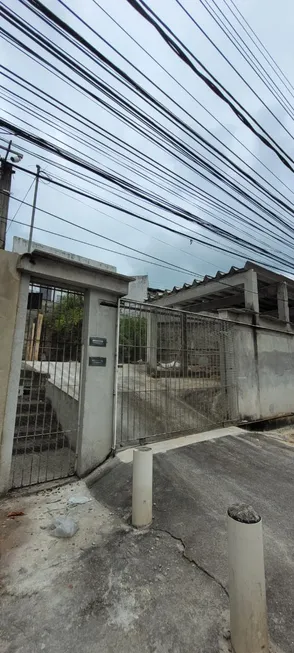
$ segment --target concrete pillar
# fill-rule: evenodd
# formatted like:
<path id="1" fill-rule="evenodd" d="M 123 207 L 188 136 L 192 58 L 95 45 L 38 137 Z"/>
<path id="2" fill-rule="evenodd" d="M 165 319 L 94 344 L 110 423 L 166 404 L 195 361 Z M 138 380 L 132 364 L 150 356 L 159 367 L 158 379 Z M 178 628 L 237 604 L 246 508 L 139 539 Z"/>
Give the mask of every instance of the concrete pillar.
<path id="1" fill-rule="evenodd" d="M 228 511 L 228 538 L 229 572 L 230 625 L 232 646 L 235 653 L 269 653 L 266 601 L 262 527 L 262 522 L 260 517 L 251 506 L 241 504 L 230 507 Z"/>
<path id="2" fill-rule="evenodd" d="M 259 304 L 258 289 L 257 274 L 255 270 L 249 269 L 245 274 L 244 286 L 245 308 L 248 310 L 256 312 L 254 313 L 259 313 Z"/>
<path id="3" fill-rule="evenodd" d="M 5 407 L 4 413 L 2 435 L 0 451 L 0 495 L 5 494 L 10 488 L 10 475 L 15 424 L 20 376 L 25 330 L 28 295 L 29 291 L 29 275 L 22 275 L 19 286 L 18 301 L 15 323 L 11 324 L 12 340 L 12 348 Z M 3 337 L 3 346 L 5 347 L 6 340 Z M 11 336 L 8 332 L 4 336 Z"/>
<path id="4" fill-rule="evenodd" d="M 278 284 L 277 292 L 277 296 L 278 314 L 279 319 L 287 323 L 291 322 L 290 321 L 289 312 L 288 295 L 287 282 L 282 282 Z"/>
<path id="5" fill-rule="evenodd" d="M 77 472 L 80 477 L 92 470 L 105 460 L 112 450 L 113 426 L 115 362 L 116 328 L 118 305 L 118 298 L 113 295 L 95 289 L 86 291 L 85 296 L 80 388 L 78 449 Z M 96 346 L 89 340 L 94 337 L 101 339 L 105 346 Z"/>
<path id="6" fill-rule="evenodd" d="M 228 323 L 225 328 L 221 330 L 219 342 L 220 366 L 220 374 L 221 386 L 223 394 L 223 401 L 226 405 L 227 413 L 226 419 L 228 422 L 233 421 L 237 421 L 239 417 L 238 404 L 238 397 L 236 373 L 235 345 L 236 331 L 235 325 L 229 325 L 230 319 L 234 319 L 234 314 L 230 313 L 225 309 L 219 309 L 218 312 L 219 318 L 224 320 Z"/>
<path id="7" fill-rule="evenodd" d="M 153 468 L 153 453 L 151 447 L 141 447 L 133 451 L 133 475 L 132 498 L 132 525 L 137 528 L 142 528 L 150 525 L 152 521 L 152 502 Z"/>
<path id="8" fill-rule="evenodd" d="M 156 313 L 151 310 L 148 314 L 147 321 L 147 364 L 149 372 L 156 371 L 157 367 L 157 336 L 158 328 L 157 317 Z"/>

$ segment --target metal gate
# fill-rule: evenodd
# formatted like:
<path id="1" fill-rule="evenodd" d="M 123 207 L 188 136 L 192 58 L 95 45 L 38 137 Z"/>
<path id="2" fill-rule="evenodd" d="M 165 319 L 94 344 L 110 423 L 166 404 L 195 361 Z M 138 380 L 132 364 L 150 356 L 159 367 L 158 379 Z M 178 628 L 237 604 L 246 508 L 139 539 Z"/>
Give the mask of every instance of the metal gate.
<path id="1" fill-rule="evenodd" d="M 170 309 L 125 300 L 121 302 L 116 397 L 117 395 L 116 438 L 118 447 L 140 442 L 144 442 L 213 429 L 233 421 L 235 396 L 233 340 L 233 324 L 229 321 L 202 316 L 198 314 Z"/>
<path id="2" fill-rule="evenodd" d="M 22 487 L 37 483 L 70 476 L 75 473 L 77 441 L 78 437 L 79 391 L 82 326 L 84 297 L 82 293 L 33 282 L 30 286 L 27 309 L 24 344 L 19 386 L 14 438 L 11 477 L 11 487 Z"/>

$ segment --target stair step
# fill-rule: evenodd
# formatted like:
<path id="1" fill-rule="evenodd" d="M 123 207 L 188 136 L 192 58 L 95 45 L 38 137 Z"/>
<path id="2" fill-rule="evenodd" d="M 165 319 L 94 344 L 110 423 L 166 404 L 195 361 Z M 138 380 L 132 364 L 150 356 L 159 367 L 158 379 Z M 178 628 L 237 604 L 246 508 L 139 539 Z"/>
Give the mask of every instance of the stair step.
<path id="1" fill-rule="evenodd" d="M 25 423 L 27 424 L 19 424 L 21 425 L 16 424 L 15 432 L 14 433 L 15 437 L 19 437 L 20 435 L 29 436 L 42 435 L 46 433 L 55 437 L 56 432 L 63 433 L 63 432 L 60 426 L 58 428 L 58 424 L 56 419 L 53 415 L 52 424 L 49 419 L 47 422 L 38 424 L 32 423 L 34 424 Z"/>
<path id="2" fill-rule="evenodd" d="M 20 426 L 28 426 L 33 429 L 35 428 L 35 425 L 41 425 L 48 426 L 48 431 L 51 424 L 56 424 L 56 418 L 54 412 L 49 405 L 46 411 L 24 412 L 18 413 L 16 417 L 16 430 L 18 430 Z"/>
<path id="3" fill-rule="evenodd" d="M 46 384 L 39 379 L 36 380 L 24 378 L 25 379 L 20 379 L 20 386 L 25 387 L 23 388 L 32 387 L 36 388 L 40 387 L 44 388 Z"/>
<path id="4" fill-rule="evenodd" d="M 20 454 L 34 452 L 46 452 L 52 450 L 57 450 L 63 448 L 68 448 L 68 442 L 67 438 L 60 434 L 53 435 L 43 434 L 43 436 L 38 435 L 36 436 L 31 436 L 26 438 L 22 437 L 14 441 L 13 448 L 13 454 Z"/>
<path id="5" fill-rule="evenodd" d="M 47 407 L 51 410 L 51 404 L 43 400 L 33 399 L 31 400 L 24 396 L 22 400 L 20 398 L 17 405 L 17 415 L 25 413 L 30 413 L 32 414 L 38 412 L 44 412 Z"/>
<path id="6" fill-rule="evenodd" d="M 20 374 L 20 378 L 27 377 L 25 378 L 38 377 L 36 378 L 43 377 L 41 378 L 49 376 L 48 367 L 46 372 L 46 365 L 43 363 L 41 371 L 27 366 L 24 366 L 21 370 Z M 37 365 L 41 364 L 38 360 L 38 362 L 36 361 Z"/>
<path id="7" fill-rule="evenodd" d="M 31 387 L 33 388 L 24 388 L 24 392 L 23 397 L 39 400 L 44 400 L 45 398 L 45 389 L 43 388 L 37 388 Z"/>

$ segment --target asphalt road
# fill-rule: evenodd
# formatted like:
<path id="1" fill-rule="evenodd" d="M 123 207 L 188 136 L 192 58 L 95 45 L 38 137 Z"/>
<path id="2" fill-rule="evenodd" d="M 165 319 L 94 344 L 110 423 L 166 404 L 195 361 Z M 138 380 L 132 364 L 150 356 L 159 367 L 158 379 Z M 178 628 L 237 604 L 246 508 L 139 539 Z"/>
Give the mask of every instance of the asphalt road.
<path id="1" fill-rule="evenodd" d="M 153 529 L 160 529 L 183 543 L 185 555 L 207 574 L 207 579 L 222 591 L 222 587 L 227 588 L 227 535 L 226 516 L 227 508 L 235 502 L 250 503 L 261 515 L 263 520 L 270 637 L 280 652 L 292 653 L 294 649 L 294 572 L 293 521 L 294 491 L 293 478 L 294 448 L 266 435 L 248 433 L 244 436 L 230 436 L 200 443 L 156 455 L 154 459 L 154 512 Z M 93 486 L 92 491 L 95 497 L 113 510 L 126 521 L 131 513 L 131 483 L 132 465 L 121 463 Z M 222 608 L 228 607 L 227 596 L 223 593 Z M 180 610 L 186 610 L 183 601 Z"/>

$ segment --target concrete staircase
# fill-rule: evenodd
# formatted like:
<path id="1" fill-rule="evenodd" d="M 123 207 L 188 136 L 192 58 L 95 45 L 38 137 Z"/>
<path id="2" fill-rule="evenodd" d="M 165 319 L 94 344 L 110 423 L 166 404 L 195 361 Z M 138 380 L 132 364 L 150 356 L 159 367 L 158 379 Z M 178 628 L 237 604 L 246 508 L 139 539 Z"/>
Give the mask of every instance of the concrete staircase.
<path id="1" fill-rule="evenodd" d="M 28 370 L 24 363 L 21 371 L 15 428 L 13 451 L 14 454 L 19 454 L 33 452 L 44 452 L 57 449 L 68 446 L 67 439 L 58 420 L 49 400 L 46 396 L 45 386 L 48 375 L 29 369 Z"/>

